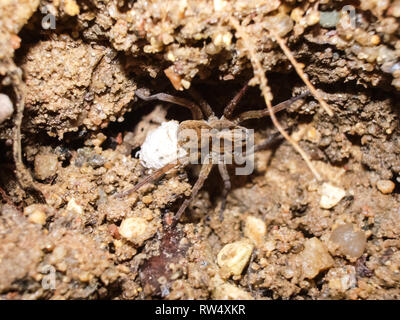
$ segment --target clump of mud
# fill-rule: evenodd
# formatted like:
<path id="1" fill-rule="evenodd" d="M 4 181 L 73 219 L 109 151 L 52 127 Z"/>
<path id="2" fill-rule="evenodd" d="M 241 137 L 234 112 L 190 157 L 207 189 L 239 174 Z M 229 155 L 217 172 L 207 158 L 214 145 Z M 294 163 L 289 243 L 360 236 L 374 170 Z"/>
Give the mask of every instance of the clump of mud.
<path id="1" fill-rule="evenodd" d="M 2 152 L 0 158 L 0 298 L 5 299 L 160 299 L 398 299 L 400 295 L 400 211 L 398 191 L 400 168 L 399 96 L 400 84 L 400 1 L 262 1 L 183 1 L 116 1 L 96 0 L 32 1 L 15 0 L 0 4 L 0 143 Z M 312 96 L 294 104 L 279 116 L 279 120 L 310 157 L 325 181 L 317 181 L 303 160 L 287 142 L 278 139 L 271 149 L 258 152 L 255 157 L 255 170 L 250 176 L 235 176 L 234 170 L 229 170 L 232 186 L 222 221 L 219 214 L 222 198 L 223 182 L 214 170 L 177 225 L 171 229 L 171 220 L 184 200 L 191 195 L 191 188 L 199 172 L 197 165 L 171 170 L 159 181 L 149 183 L 135 193 L 119 197 L 149 174 L 136 156 L 148 132 L 168 120 L 191 120 L 191 113 L 170 103 L 141 101 L 135 94 L 137 89 L 146 89 L 153 93 L 163 92 L 193 100 L 188 89 L 193 88 L 208 102 L 219 117 L 231 98 L 254 76 L 244 43 L 229 22 L 231 15 L 240 21 L 256 46 L 258 56 L 269 80 L 275 104 L 305 91 L 305 86 L 268 31 L 272 28 L 284 39 L 307 75 L 333 110 L 333 117 L 328 116 Z M 37 190 L 22 187 L 15 171 L 15 131 L 22 99 L 24 103 L 22 127 L 22 157 Z M 268 118 L 245 122 L 246 127 L 255 129 L 257 143 L 277 133 Z M 237 108 L 243 111 L 265 108 L 259 88 L 250 88 Z M 19 75 L 23 84 L 14 83 Z"/>

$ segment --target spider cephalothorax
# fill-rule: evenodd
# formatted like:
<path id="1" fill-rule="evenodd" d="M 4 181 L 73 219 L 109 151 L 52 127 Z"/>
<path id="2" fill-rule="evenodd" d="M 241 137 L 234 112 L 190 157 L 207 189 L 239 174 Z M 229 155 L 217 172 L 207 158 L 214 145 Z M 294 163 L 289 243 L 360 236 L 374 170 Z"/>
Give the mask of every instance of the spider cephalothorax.
<path id="1" fill-rule="evenodd" d="M 126 191 L 121 195 L 126 195 L 136 191 L 144 185 L 159 178 L 172 168 L 180 166 L 184 167 L 189 164 L 201 164 L 200 174 L 192 189 L 191 197 L 185 200 L 175 215 L 173 224 L 175 224 L 203 185 L 213 166 L 217 165 L 224 183 L 223 198 L 220 213 L 221 220 L 226 202 L 226 197 L 231 187 L 230 179 L 227 168 L 227 164 L 239 164 L 259 150 L 266 148 L 270 144 L 271 138 L 257 145 L 253 145 L 252 135 L 250 130 L 239 124 L 245 120 L 265 117 L 269 115 L 269 111 L 265 109 L 244 112 L 236 116 L 232 115 L 238 102 L 247 90 L 247 83 L 225 108 L 222 117 L 217 118 L 208 103 L 204 100 L 192 89 L 191 92 L 199 102 L 199 105 L 189 100 L 162 93 L 147 96 L 141 89 L 136 92 L 137 96 L 145 101 L 158 100 L 173 103 L 188 108 L 192 113 L 194 119 L 181 122 L 174 133 L 174 140 L 176 144 L 172 149 L 176 150 L 176 155 L 172 161 L 154 168 L 156 170 L 130 190 Z M 283 110 L 295 101 L 304 97 L 310 93 L 308 91 L 300 95 L 283 102 L 274 107 L 274 113 Z M 247 170 L 247 175 L 253 172 Z"/>
<path id="2" fill-rule="evenodd" d="M 182 122 L 179 126 L 177 134 L 178 138 L 177 142 L 179 147 L 187 157 L 191 164 L 202 164 L 208 162 L 215 164 L 224 163 L 229 164 L 242 162 L 240 158 L 247 148 L 252 146 L 251 142 L 252 132 L 246 128 L 238 125 L 231 121 L 226 119 L 211 116 L 208 120 L 190 120 Z"/>

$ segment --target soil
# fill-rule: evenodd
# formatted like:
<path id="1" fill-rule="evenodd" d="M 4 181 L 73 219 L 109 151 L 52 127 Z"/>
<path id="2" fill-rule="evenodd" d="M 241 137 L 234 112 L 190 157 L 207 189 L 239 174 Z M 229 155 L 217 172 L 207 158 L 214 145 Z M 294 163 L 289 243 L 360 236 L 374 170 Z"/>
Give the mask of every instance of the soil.
<path id="1" fill-rule="evenodd" d="M 19 184 L 12 150 L 17 113 L 0 121 L 0 299 L 400 299 L 400 132 L 399 128 L 400 52 L 400 1 L 292 1 L 154 0 L 88 0 L 38 1 L 12 0 L 0 4 L 0 91 L 18 105 L 12 74 L 14 63 L 23 75 L 25 108 L 22 126 L 22 158 L 45 202 Z M 255 172 L 247 176 L 235 176 L 234 168 L 229 168 L 232 185 L 221 221 L 220 214 L 224 184 L 216 169 L 212 171 L 205 184 L 176 226 L 171 227 L 172 218 L 191 191 L 200 167 L 193 165 L 171 170 L 159 180 L 147 184 L 136 192 L 120 197 L 150 173 L 142 165 L 137 154 L 148 132 L 168 120 L 191 120 L 191 112 L 173 104 L 157 101 L 145 102 L 135 95 L 136 89 L 147 89 L 153 94 L 163 92 L 193 100 L 188 88 L 193 88 L 209 102 L 217 116 L 254 73 L 244 44 L 228 21 L 234 15 L 246 28 L 269 80 L 275 104 L 304 92 L 307 88 L 267 29 L 273 28 L 284 39 L 310 80 L 333 110 L 333 116 L 328 116 L 312 96 L 297 102 L 278 115 L 279 121 L 310 157 L 324 181 L 317 180 L 301 157 L 286 140 L 278 137 L 271 148 L 255 154 Z M 244 125 L 255 130 L 256 143 L 278 133 L 269 118 L 245 121 Z M 237 106 L 241 111 L 265 108 L 264 100 L 258 87 L 253 85 Z M 42 24 L 44 18 L 55 20 L 54 29 Z"/>

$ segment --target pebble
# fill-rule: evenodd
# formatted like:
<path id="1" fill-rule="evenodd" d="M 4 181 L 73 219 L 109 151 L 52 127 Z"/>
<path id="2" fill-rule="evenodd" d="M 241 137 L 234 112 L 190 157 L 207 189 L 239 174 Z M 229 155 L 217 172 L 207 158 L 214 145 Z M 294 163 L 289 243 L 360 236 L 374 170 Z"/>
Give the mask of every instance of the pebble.
<path id="1" fill-rule="evenodd" d="M 146 195 L 142 197 L 142 202 L 147 205 L 152 203 L 153 199 L 151 195 Z"/>
<path id="2" fill-rule="evenodd" d="M 183 90 L 183 87 L 181 81 L 182 80 L 180 76 L 174 71 L 173 66 L 170 66 L 170 67 L 164 70 L 165 75 L 166 75 L 176 90 L 181 91 Z"/>
<path id="3" fill-rule="evenodd" d="M 400 89 L 400 78 L 396 78 L 392 81 L 392 85 L 398 89 L 399 91 Z"/>
<path id="4" fill-rule="evenodd" d="M 87 271 L 83 271 L 83 272 L 79 274 L 79 280 L 82 282 L 91 282 L 89 281 L 93 279 L 93 274 L 91 274 L 91 273 Z"/>
<path id="5" fill-rule="evenodd" d="M 66 14 L 70 16 L 75 16 L 79 14 L 80 13 L 80 9 L 78 5 L 75 0 L 66 0 L 64 3 L 64 9 Z"/>
<path id="6" fill-rule="evenodd" d="M 252 243 L 246 239 L 234 242 L 226 245 L 222 248 L 218 254 L 217 259 L 217 263 L 221 268 L 223 273 L 229 277 L 231 275 L 236 276 L 240 276 L 244 268 L 248 263 L 252 253 L 254 247 Z"/>
<path id="7" fill-rule="evenodd" d="M 24 208 L 24 214 L 27 216 L 29 221 L 36 224 L 44 225 L 46 222 L 47 217 L 46 214 L 47 209 L 46 206 L 39 204 L 33 204 Z"/>
<path id="8" fill-rule="evenodd" d="M 377 183 L 377 187 L 380 192 L 384 194 L 388 194 L 392 193 L 395 187 L 395 183 L 390 180 L 379 180 Z"/>
<path id="9" fill-rule="evenodd" d="M 293 21 L 290 17 L 285 14 L 278 14 L 274 16 L 268 16 L 263 19 L 263 25 L 265 29 L 274 29 L 277 34 L 282 37 L 284 37 L 293 30 L 294 25 Z"/>
<path id="10" fill-rule="evenodd" d="M 255 245 L 261 245 L 263 242 L 267 230 L 265 222 L 259 218 L 252 216 L 247 216 L 245 220 L 244 233 L 245 236 L 251 240 L 252 240 Z"/>
<path id="11" fill-rule="evenodd" d="M 349 223 L 338 226 L 332 233 L 330 240 L 339 246 L 340 252 L 344 254 L 347 258 L 351 259 L 355 259 L 360 257 L 363 253 L 365 249 L 366 245 L 366 239 L 365 235 L 363 231 L 354 231 L 353 225 L 350 223 Z"/>
<path id="12" fill-rule="evenodd" d="M 122 222 L 119 228 L 119 233 L 122 237 L 131 242 L 135 244 L 139 245 L 143 244 L 143 242 L 151 237 L 155 234 L 156 230 L 152 224 L 145 219 L 141 217 L 131 217 L 122 221 Z"/>
<path id="13" fill-rule="evenodd" d="M 293 9 L 290 16 L 292 20 L 296 22 L 296 23 L 300 22 L 300 21 L 304 14 L 304 12 L 301 8 L 297 7 Z"/>
<path id="14" fill-rule="evenodd" d="M 321 190 L 321 194 L 320 207 L 324 209 L 330 209 L 337 205 L 346 194 L 345 190 L 342 189 L 334 186 L 328 183 L 324 183 L 322 186 Z"/>
<path id="15" fill-rule="evenodd" d="M 14 108 L 12 103 L 10 99 L 7 95 L 3 94 L 0 93 L 0 124 L 4 122 L 6 120 L 10 118 L 14 111 Z"/>
<path id="16" fill-rule="evenodd" d="M 78 204 L 74 198 L 71 198 L 68 203 L 66 209 L 68 212 L 72 212 L 78 215 L 83 215 L 84 211 L 82 207 Z"/>
<path id="17" fill-rule="evenodd" d="M 335 28 L 339 20 L 340 14 L 338 11 L 328 11 L 326 12 L 320 12 L 320 18 L 319 22 L 320 24 L 323 28 Z"/>
<path id="18" fill-rule="evenodd" d="M 357 283 L 357 279 L 356 270 L 354 266 L 345 266 L 341 268 L 336 268 L 330 269 L 328 274 L 329 276 L 329 280 L 328 285 L 330 290 L 336 290 L 342 293 L 352 288 L 356 287 Z"/>
<path id="19" fill-rule="evenodd" d="M 44 180 L 53 176 L 57 173 L 58 161 L 58 156 L 54 154 L 39 154 L 35 156 L 34 163 L 34 169 L 35 177 L 41 180 Z"/>
<path id="20" fill-rule="evenodd" d="M 307 239 L 304 243 L 304 250 L 298 255 L 300 264 L 302 268 L 302 273 L 305 278 L 313 279 L 316 276 L 322 271 L 328 269 L 333 265 L 334 261 L 330 255 L 326 247 L 319 239 L 314 237 L 315 238 Z"/>
<path id="21" fill-rule="evenodd" d="M 320 13 L 319 11 L 313 10 L 306 16 L 307 25 L 310 26 L 317 24 L 320 20 Z"/>

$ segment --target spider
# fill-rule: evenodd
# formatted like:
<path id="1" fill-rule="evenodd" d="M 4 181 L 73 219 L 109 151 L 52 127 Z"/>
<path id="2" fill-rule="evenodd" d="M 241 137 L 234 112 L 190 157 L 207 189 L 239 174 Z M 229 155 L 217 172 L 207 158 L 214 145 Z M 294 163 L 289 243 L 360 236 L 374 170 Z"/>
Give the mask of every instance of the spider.
<path id="1" fill-rule="evenodd" d="M 196 196 L 210 173 L 213 166 L 216 164 L 224 184 L 224 188 L 222 194 L 222 201 L 220 209 L 220 219 L 223 220 L 223 215 L 226 205 L 226 199 L 228 194 L 231 189 L 231 183 L 227 168 L 227 164 L 233 163 L 225 161 L 234 155 L 231 147 L 226 152 L 227 140 L 239 147 L 239 151 L 246 147 L 247 135 L 248 129 L 240 125 L 245 120 L 262 118 L 270 114 L 267 109 L 242 112 L 235 116 L 233 114 L 238 103 L 248 89 L 248 82 L 233 98 L 224 109 L 223 114 L 220 118 L 217 117 L 208 103 L 193 89 L 188 90 L 191 94 L 198 102 L 197 104 L 187 99 L 163 93 L 159 93 L 152 95 L 148 95 L 145 89 L 140 89 L 136 91 L 136 95 L 141 99 L 147 101 L 157 100 L 172 103 L 186 108 L 190 110 L 192 114 L 193 120 L 187 120 L 180 123 L 178 130 L 178 147 L 184 147 L 186 151 L 196 149 L 202 152 L 197 153 L 192 153 L 186 152 L 185 155 L 169 163 L 158 169 L 149 175 L 131 189 L 120 194 L 120 197 L 128 195 L 135 192 L 148 183 L 159 179 L 170 170 L 177 167 L 184 167 L 190 163 L 201 163 L 201 169 L 197 180 L 193 186 L 191 196 L 184 201 L 173 218 L 171 226 L 175 226 L 190 203 Z M 284 110 L 294 102 L 309 95 L 309 91 L 297 96 L 280 103 L 274 107 L 274 113 Z M 275 139 L 277 134 L 268 138 L 264 141 L 252 147 L 247 155 L 253 154 L 257 151 L 268 148 Z M 210 140 L 217 141 L 223 139 L 224 145 L 219 144 L 210 146 Z M 180 134 L 188 129 L 192 133 L 192 137 Z M 192 142 L 188 148 L 188 140 L 193 141 L 193 134 L 194 132 L 195 147 Z M 206 157 L 199 158 L 199 154 L 204 154 L 205 151 Z M 209 135 L 199 134 L 203 130 Z M 244 135 L 234 134 L 241 131 Z"/>

